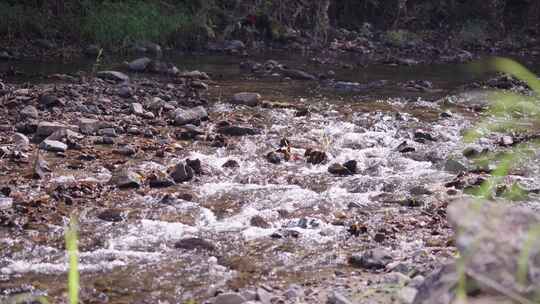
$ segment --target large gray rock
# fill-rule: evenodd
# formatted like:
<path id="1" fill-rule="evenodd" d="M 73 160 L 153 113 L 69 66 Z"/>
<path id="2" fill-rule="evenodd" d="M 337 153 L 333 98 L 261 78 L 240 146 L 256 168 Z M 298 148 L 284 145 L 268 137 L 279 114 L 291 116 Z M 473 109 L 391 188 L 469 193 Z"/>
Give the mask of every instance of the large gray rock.
<path id="1" fill-rule="evenodd" d="M 50 140 L 46 139 L 40 144 L 40 148 L 51 152 L 65 152 L 67 149 L 68 148 L 66 144 L 62 142 L 54 140 Z"/>
<path id="2" fill-rule="evenodd" d="M 196 107 L 188 110 L 181 109 L 177 109 L 174 113 L 174 122 L 176 126 L 181 126 L 189 124 L 197 124 L 203 121 L 208 119 L 208 114 L 205 108 L 201 106 Z"/>
<path id="3" fill-rule="evenodd" d="M 260 103 L 261 97 L 261 95 L 257 93 L 247 92 L 240 92 L 242 93 L 237 93 L 232 97 L 231 102 L 233 104 L 251 106 L 256 106 Z"/>
<path id="4" fill-rule="evenodd" d="M 178 163 L 173 169 L 170 175 L 173 180 L 177 183 L 187 182 L 188 181 L 192 179 L 194 175 L 194 172 L 192 168 L 184 163 Z"/>
<path id="5" fill-rule="evenodd" d="M 43 138 L 43 137 L 47 137 L 57 131 L 68 128 L 68 126 L 60 123 L 54 122 L 40 122 L 37 127 L 36 131 L 36 135 Z"/>
<path id="6" fill-rule="evenodd" d="M 301 80 L 317 80 L 317 77 L 304 71 L 299 70 L 295 69 L 281 69 L 281 72 L 284 76 L 289 77 L 292 79 Z"/>
<path id="7" fill-rule="evenodd" d="M 152 60 L 151 59 L 146 57 L 142 57 L 134 60 L 128 63 L 128 69 L 131 71 L 137 72 L 141 72 L 145 71 Z"/>
<path id="8" fill-rule="evenodd" d="M 139 103 L 132 103 L 130 106 L 130 112 L 133 114 L 140 116 L 144 114 L 144 110 L 142 105 Z"/>
<path id="9" fill-rule="evenodd" d="M 99 120 L 86 118 L 80 118 L 79 121 L 79 126 L 80 132 L 84 134 L 89 135 L 96 133 L 97 131 L 103 127 L 103 125 Z"/>
<path id="10" fill-rule="evenodd" d="M 335 291 L 331 293 L 330 293 L 327 300 L 327 304 L 352 304 L 352 302 L 343 295 L 340 293 L 336 291 Z"/>
<path id="11" fill-rule="evenodd" d="M 498 296 L 499 300 L 486 303 L 504 303 L 514 301 L 518 303 L 537 303 L 533 292 L 540 290 L 540 244 L 538 234 L 538 230 L 540 226 L 540 215 L 529 208 L 509 204 L 466 200 L 450 204 L 447 211 L 448 218 L 456 233 L 456 245 L 461 255 L 468 289 L 473 292 L 478 299 Z M 455 263 L 447 265 L 429 276 L 424 281 L 419 287 L 413 304 L 450 304 L 455 300 L 459 278 Z"/>
<path id="12" fill-rule="evenodd" d="M 39 113 L 36 107 L 35 107 L 31 105 L 26 105 L 20 112 L 21 116 L 25 118 L 32 118 L 36 119 L 39 117 Z"/>
<path id="13" fill-rule="evenodd" d="M 366 269 L 381 269 L 386 267 L 392 261 L 392 257 L 389 252 L 383 249 L 372 249 L 364 252 L 360 254 L 356 254 L 352 255 L 349 259 L 349 263 L 353 266 Z"/>
<path id="14" fill-rule="evenodd" d="M 125 74 L 117 71 L 101 71 L 97 73 L 97 77 L 108 80 L 111 80 L 119 82 L 128 82 L 130 77 Z"/>
<path id="15" fill-rule="evenodd" d="M 115 185 L 119 188 L 125 189 L 126 188 L 139 188 L 142 183 L 142 177 L 135 172 L 129 169 L 122 169 L 115 172 L 111 178 L 110 183 Z"/>
<path id="16" fill-rule="evenodd" d="M 245 302 L 246 300 L 243 296 L 238 293 L 222 293 L 213 299 L 213 304 L 241 304 Z"/>

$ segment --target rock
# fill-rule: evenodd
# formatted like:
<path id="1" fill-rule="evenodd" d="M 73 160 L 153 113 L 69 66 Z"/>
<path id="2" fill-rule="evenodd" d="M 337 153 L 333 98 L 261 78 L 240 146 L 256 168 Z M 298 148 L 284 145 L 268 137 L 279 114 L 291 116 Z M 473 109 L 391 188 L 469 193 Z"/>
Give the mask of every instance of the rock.
<path id="1" fill-rule="evenodd" d="M 38 102 L 42 107 L 47 108 L 57 106 L 63 106 L 63 102 L 57 97 L 53 95 L 49 94 L 44 94 L 39 97 Z"/>
<path id="2" fill-rule="evenodd" d="M 349 160 L 343 164 L 343 167 L 347 168 L 350 173 L 352 174 L 356 174 L 357 172 L 357 161 L 355 160 Z"/>
<path id="3" fill-rule="evenodd" d="M 127 156 L 132 156 L 136 154 L 137 152 L 137 150 L 133 147 L 129 145 L 126 145 L 114 150 L 113 149 L 113 153 L 120 155 Z"/>
<path id="4" fill-rule="evenodd" d="M 427 141 L 436 141 L 436 139 L 430 134 L 426 132 L 419 130 L 421 131 L 416 131 L 414 134 L 414 140 L 421 143 L 425 143 Z"/>
<path id="5" fill-rule="evenodd" d="M 407 141 L 403 141 L 396 149 L 398 152 L 403 153 L 415 152 L 416 150 L 415 148 L 408 145 Z"/>
<path id="6" fill-rule="evenodd" d="M 131 103 L 130 106 L 130 111 L 131 113 L 136 115 L 141 116 L 144 114 L 144 110 L 142 105 L 139 103 Z"/>
<path id="7" fill-rule="evenodd" d="M 118 209 L 107 209 L 98 214 L 97 217 L 102 220 L 112 222 L 119 222 L 124 220 L 124 216 L 122 214 L 122 210 Z"/>
<path id="8" fill-rule="evenodd" d="M 146 57 L 142 57 L 134 60 L 128 63 L 128 68 L 130 71 L 137 72 L 144 72 L 152 61 L 151 59 Z"/>
<path id="9" fill-rule="evenodd" d="M 312 164 L 315 165 L 320 164 L 326 162 L 328 158 L 325 152 L 313 150 L 311 149 L 307 149 L 304 155 L 306 158 L 307 156 L 307 162 Z"/>
<path id="10" fill-rule="evenodd" d="M 388 83 L 387 82 L 386 80 L 378 80 L 380 81 L 375 81 L 368 83 L 348 82 L 342 81 L 338 81 L 333 84 L 333 87 L 338 91 L 344 93 L 356 93 L 366 91 L 366 90 L 379 88 L 384 86 Z"/>
<path id="11" fill-rule="evenodd" d="M 121 169 L 113 174 L 113 175 L 110 182 L 115 185 L 119 188 L 125 189 L 126 188 L 138 188 L 141 186 L 142 182 L 142 177 L 138 174 L 128 169 Z"/>
<path id="12" fill-rule="evenodd" d="M 95 58 L 100 55 L 101 49 L 98 45 L 90 44 L 92 45 L 88 45 L 85 49 L 84 47 L 83 53 L 88 57 Z"/>
<path id="13" fill-rule="evenodd" d="M 110 137 L 106 136 L 102 137 L 101 137 L 95 140 L 94 143 L 98 145 L 113 145 L 114 143 L 114 139 Z"/>
<path id="14" fill-rule="evenodd" d="M 80 134 L 71 130 L 67 129 L 63 129 L 56 131 L 50 135 L 46 138 L 47 140 L 62 141 L 66 140 L 68 142 L 74 142 L 83 138 L 84 137 Z"/>
<path id="15" fill-rule="evenodd" d="M 271 293 L 264 289 L 260 287 L 258 288 L 257 289 L 257 298 L 255 298 L 263 304 L 269 304 L 273 303 L 271 301 L 273 297 L 273 296 Z"/>
<path id="16" fill-rule="evenodd" d="M 118 96 L 122 97 L 123 98 L 129 98 L 133 96 L 133 91 L 131 87 L 127 85 L 123 85 L 118 88 Z"/>
<path id="17" fill-rule="evenodd" d="M 466 147 L 463 151 L 462 153 L 464 157 L 469 158 L 473 158 L 478 156 L 482 153 L 474 147 Z"/>
<path id="18" fill-rule="evenodd" d="M 185 238 L 175 243 L 174 247 L 178 249 L 191 250 L 197 250 L 214 251 L 217 249 L 216 248 L 213 244 L 206 240 L 199 238 Z"/>
<path id="19" fill-rule="evenodd" d="M 177 183 L 179 183 L 186 182 L 190 180 L 194 177 L 194 173 L 192 168 L 189 166 L 183 163 L 178 163 L 173 169 L 170 175 L 173 180 Z"/>
<path id="20" fill-rule="evenodd" d="M 23 118 L 32 118 L 36 119 L 39 117 L 39 113 L 37 109 L 33 106 L 31 105 L 27 105 L 29 106 L 26 106 L 19 112 Z"/>
<path id="21" fill-rule="evenodd" d="M 49 40 L 45 39 L 35 39 L 34 42 L 38 47 L 45 49 L 53 49 L 57 47 L 55 43 Z"/>
<path id="22" fill-rule="evenodd" d="M 54 140 L 50 140 L 46 139 L 41 143 L 39 147 L 44 150 L 46 150 L 52 152 L 65 152 L 67 149 L 68 148 L 66 144 L 62 142 Z"/>
<path id="23" fill-rule="evenodd" d="M 263 217 L 256 215 L 251 218 L 250 221 L 251 226 L 262 228 L 270 228 L 271 226 Z"/>
<path id="24" fill-rule="evenodd" d="M 372 249 L 368 250 L 361 254 L 357 254 L 353 255 L 349 258 L 349 262 L 352 266 L 366 269 L 370 269 L 375 270 L 384 268 L 387 265 L 392 261 L 391 255 L 386 251 L 382 249 Z"/>
<path id="25" fill-rule="evenodd" d="M 262 98 L 260 94 L 256 93 L 244 92 L 240 92 L 242 93 L 238 93 L 233 96 L 230 102 L 233 104 L 239 105 L 252 106 L 252 107 L 257 106 L 260 102 L 261 98 Z"/>
<path id="26" fill-rule="evenodd" d="M 15 133 L 13 136 L 13 139 L 15 144 L 19 149 L 23 149 L 27 148 L 30 144 L 30 142 L 28 138 L 23 134 L 19 133 Z"/>
<path id="27" fill-rule="evenodd" d="M 189 110 L 177 109 L 174 113 L 174 124 L 177 126 L 183 126 L 189 124 L 198 124 L 202 121 L 208 120 L 208 114 L 205 108 L 201 106 L 196 107 Z"/>
<path id="28" fill-rule="evenodd" d="M 398 292 L 397 297 L 400 303 L 405 304 L 412 304 L 418 292 L 418 290 L 414 288 L 410 287 L 404 287 Z"/>
<path id="29" fill-rule="evenodd" d="M 0 196 L 0 211 L 5 210 L 11 209 L 13 204 L 13 200 L 12 198 L 4 197 Z"/>
<path id="30" fill-rule="evenodd" d="M 504 135 L 506 136 L 502 136 L 499 140 L 499 144 L 504 147 L 508 147 L 513 145 L 514 143 L 514 138 L 513 140 L 512 136 Z"/>
<path id="31" fill-rule="evenodd" d="M 37 127 L 36 131 L 36 135 L 43 138 L 48 136 L 59 130 L 66 129 L 69 127 L 65 125 L 60 123 L 52 122 L 40 122 Z"/>
<path id="32" fill-rule="evenodd" d="M 204 130 L 193 125 L 189 124 L 187 124 L 180 128 L 178 132 L 176 134 L 176 138 L 182 140 L 191 140 L 195 139 L 199 136 L 205 134 Z"/>
<path id="33" fill-rule="evenodd" d="M 247 127 L 234 126 L 228 125 L 230 126 L 223 126 L 218 128 L 217 131 L 218 133 L 229 136 L 238 136 L 255 135 L 260 134 L 260 131 L 256 129 Z"/>
<path id="34" fill-rule="evenodd" d="M 208 84 L 205 83 L 201 81 L 197 80 L 193 81 L 190 83 L 191 87 L 197 90 L 208 90 L 209 88 Z"/>
<path id="35" fill-rule="evenodd" d="M 280 71 L 283 75 L 292 79 L 301 80 L 318 80 L 316 79 L 318 78 L 313 75 L 303 71 L 295 69 L 281 69 Z"/>
<path id="36" fill-rule="evenodd" d="M 237 51 L 241 50 L 245 48 L 245 44 L 242 41 L 238 40 L 232 40 L 230 41 L 226 41 L 224 47 L 225 50 L 230 51 Z"/>
<path id="37" fill-rule="evenodd" d="M 99 130 L 98 131 L 98 135 L 108 137 L 117 137 L 116 129 L 114 128 L 104 128 Z"/>
<path id="38" fill-rule="evenodd" d="M 190 167 L 193 171 L 195 174 L 199 175 L 204 174 L 203 170 L 202 169 L 201 161 L 198 159 L 190 160 L 192 159 L 186 159 L 186 165 Z"/>
<path id="39" fill-rule="evenodd" d="M 195 79 L 206 80 L 210 79 L 210 78 L 207 73 L 196 70 L 192 71 L 185 71 L 181 72 L 177 75 L 178 77 Z"/>
<path id="40" fill-rule="evenodd" d="M 234 168 L 238 168 L 240 167 L 239 163 L 235 160 L 231 159 L 229 159 L 221 166 L 224 168 L 230 168 L 230 169 Z"/>
<path id="41" fill-rule="evenodd" d="M 90 135 L 94 134 L 101 129 L 103 124 L 98 120 L 95 119 L 81 118 L 79 120 L 79 128 L 81 133 L 83 134 Z"/>
<path id="42" fill-rule="evenodd" d="M 154 174 L 148 178 L 149 183 L 150 187 L 155 188 L 164 188 L 172 186 L 175 184 L 174 180 L 173 180 L 169 177 L 165 175 L 158 174 Z"/>
<path id="43" fill-rule="evenodd" d="M 97 77 L 104 79 L 109 80 L 120 82 L 127 82 L 129 81 L 129 77 L 125 74 L 117 71 L 101 71 L 97 73 Z"/>
<path id="44" fill-rule="evenodd" d="M 452 173 L 457 174 L 468 171 L 467 170 L 467 167 L 465 166 L 461 163 L 455 160 L 451 159 L 450 159 L 446 161 L 444 165 L 444 170 Z"/>
<path id="45" fill-rule="evenodd" d="M 352 302 L 343 295 L 340 293 L 336 291 L 335 291 L 331 293 L 330 293 L 327 300 L 327 304 L 352 304 Z"/>
<path id="46" fill-rule="evenodd" d="M 38 153 L 37 157 L 34 161 L 32 169 L 33 169 L 32 176 L 32 178 L 37 179 L 41 179 L 45 177 L 46 173 L 51 171 L 48 166 L 48 164 L 45 159 L 44 159 L 40 153 Z"/>
<path id="47" fill-rule="evenodd" d="M 270 151 L 266 156 L 267 161 L 273 164 L 280 164 L 282 160 L 281 156 L 277 153 L 273 151 Z"/>
<path id="48" fill-rule="evenodd" d="M 345 166 L 338 163 L 337 163 L 330 165 L 328 168 L 328 172 L 335 175 L 345 176 L 355 174 L 352 172 L 346 167 Z"/>

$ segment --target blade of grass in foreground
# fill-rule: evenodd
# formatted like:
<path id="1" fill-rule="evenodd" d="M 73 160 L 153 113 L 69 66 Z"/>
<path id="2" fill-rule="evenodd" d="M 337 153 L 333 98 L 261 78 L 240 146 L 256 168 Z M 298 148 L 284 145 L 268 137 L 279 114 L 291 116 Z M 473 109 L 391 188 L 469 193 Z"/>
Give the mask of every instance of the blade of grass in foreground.
<path id="1" fill-rule="evenodd" d="M 68 255 L 69 264 L 68 273 L 68 284 L 69 304 L 78 304 L 79 286 L 78 256 L 78 251 L 77 244 L 78 240 L 77 231 L 77 221 L 75 218 L 71 218 L 69 226 L 65 236 L 66 244 L 66 248 Z"/>

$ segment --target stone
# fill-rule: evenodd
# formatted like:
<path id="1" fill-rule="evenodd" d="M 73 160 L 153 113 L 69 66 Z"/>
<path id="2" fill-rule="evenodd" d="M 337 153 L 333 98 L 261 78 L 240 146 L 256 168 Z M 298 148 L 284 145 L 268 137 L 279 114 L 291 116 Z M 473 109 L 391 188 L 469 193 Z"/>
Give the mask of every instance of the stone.
<path id="1" fill-rule="evenodd" d="M 173 180 L 177 183 L 179 183 L 186 182 L 190 180 L 194 177 L 194 173 L 192 168 L 189 166 L 183 163 L 178 163 L 173 169 L 170 175 Z"/>
<path id="2" fill-rule="evenodd" d="M 412 304 L 415 298 L 418 291 L 416 288 L 408 287 L 404 287 L 398 292 L 397 297 L 400 303 L 405 304 Z"/>
<path id="3" fill-rule="evenodd" d="M 186 165 L 190 167 L 193 171 L 195 174 L 200 175 L 204 173 L 202 169 L 202 165 L 200 160 L 198 159 L 190 160 L 192 159 L 186 159 Z"/>
<path id="4" fill-rule="evenodd" d="M 467 170 L 467 167 L 460 162 L 452 159 L 450 159 L 446 161 L 444 165 L 444 170 L 451 173 L 457 174 L 468 171 Z"/>
<path id="5" fill-rule="evenodd" d="M 130 77 L 125 74 L 117 71 L 101 71 L 97 73 L 97 77 L 100 78 L 104 79 L 109 80 L 120 82 L 128 82 Z"/>
<path id="6" fill-rule="evenodd" d="M 328 158 L 325 152 L 308 149 L 307 149 L 304 155 L 307 159 L 306 161 L 314 165 L 320 164 L 325 162 L 329 159 Z"/>
<path id="7" fill-rule="evenodd" d="M 238 293 L 232 292 L 228 292 L 230 293 L 224 293 L 220 294 L 213 299 L 213 304 L 242 304 L 246 302 L 246 299 Z"/>
<path id="8" fill-rule="evenodd" d="M 142 57 L 134 60 L 128 63 L 128 68 L 130 71 L 137 72 L 144 72 L 147 68 L 149 64 L 150 64 L 152 60 L 151 59 L 146 57 Z"/>
<path id="9" fill-rule="evenodd" d="M 94 58 L 98 58 L 96 57 L 100 55 L 101 49 L 98 45 L 92 44 L 91 44 L 84 48 L 83 52 L 87 57 Z"/>
<path id="10" fill-rule="evenodd" d="M 414 133 L 414 140 L 421 143 L 425 143 L 427 141 L 436 141 L 436 139 L 429 133 L 419 130 Z"/>
<path id="11" fill-rule="evenodd" d="M 193 125 L 190 124 L 182 126 L 176 133 L 176 138 L 182 140 L 192 140 L 196 138 L 197 138 L 197 136 L 203 135 L 205 134 L 204 130 Z"/>
<path id="12" fill-rule="evenodd" d="M 113 175 L 110 182 L 115 185 L 119 188 L 123 189 L 130 188 L 138 188 L 141 186 L 142 182 L 142 177 L 138 174 L 128 169 L 121 169 L 113 174 Z"/>
<path id="13" fill-rule="evenodd" d="M 256 129 L 247 127 L 235 126 L 230 125 L 228 126 L 223 126 L 218 128 L 217 131 L 219 133 L 228 136 L 238 136 L 255 135 L 260 134 L 260 131 Z"/>
<path id="14" fill-rule="evenodd" d="M 238 40 L 231 40 L 225 42 L 224 49 L 230 51 L 237 51 L 241 50 L 245 48 L 245 44 L 242 41 Z"/>
<path id="15" fill-rule="evenodd" d="M 63 104 L 63 102 L 57 97 L 53 95 L 49 94 L 44 94 L 39 97 L 38 102 L 42 107 L 49 108 L 47 107 L 62 106 Z"/>
<path id="16" fill-rule="evenodd" d="M 62 142 L 54 140 L 50 140 L 46 139 L 41 143 L 39 147 L 44 150 L 46 150 L 52 152 L 65 152 L 67 149 L 68 148 L 66 144 Z"/>
<path id="17" fill-rule="evenodd" d="M 328 168 L 328 172 L 335 175 L 343 176 L 352 175 L 353 173 L 346 167 L 345 166 L 338 163 L 337 163 L 330 165 Z"/>
<path id="18" fill-rule="evenodd" d="M 186 239 L 182 239 L 175 243 L 174 247 L 178 249 L 191 250 L 197 250 L 214 251 L 217 249 L 216 248 L 213 244 L 206 240 L 199 238 L 184 238 Z"/>
<path id="19" fill-rule="evenodd" d="M 264 228 L 270 228 L 271 226 L 264 218 L 258 215 L 254 216 L 250 219 L 250 225 L 255 227 Z"/>
<path id="20" fill-rule="evenodd" d="M 336 291 L 335 291 L 333 292 L 332 292 L 328 295 L 327 304 L 352 304 L 352 302 L 350 300 L 340 293 Z"/>
<path id="21" fill-rule="evenodd" d="M 352 266 L 366 269 L 375 270 L 384 268 L 392 261 L 392 257 L 386 250 L 380 249 L 372 249 L 366 251 L 361 254 L 354 254 L 349 258 L 349 262 Z"/>
<path id="22" fill-rule="evenodd" d="M 343 167 L 347 168 L 350 173 L 352 174 L 356 174 L 357 172 L 357 161 L 355 160 L 349 160 L 343 164 Z"/>
<path id="23" fill-rule="evenodd" d="M 198 124 L 202 121 L 208 120 L 208 114 L 205 108 L 201 106 L 197 106 L 197 107 L 187 110 L 182 109 L 178 109 L 173 113 L 174 117 L 174 124 L 177 126 L 183 126 L 189 124 Z"/>
<path id="24" fill-rule="evenodd" d="M 281 69 L 280 71 L 283 75 L 292 79 L 301 80 L 317 80 L 317 77 L 304 71 L 299 70 L 295 69 Z"/>
<path id="25" fill-rule="evenodd" d="M 238 168 L 240 167 L 239 163 L 235 160 L 231 159 L 229 159 L 221 166 L 224 168 L 230 168 L 230 169 L 234 168 Z"/>
<path id="26" fill-rule="evenodd" d="M 15 144 L 19 149 L 23 149 L 28 147 L 30 144 L 28 137 L 21 133 L 16 133 L 13 135 L 13 139 Z"/>
<path id="27" fill-rule="evenodd" d="M 142 105 L 139 103 L 131 103 L 130 106 L 130 111 L 131 113 L 136 115 L 141 116 L 144 114 L 144 110 Z"/>
<path id="28" fill-rule="evenodd" d="M 124 220 L 124 218 L 122 210 L 118 209 L 106 209 L 97 215 L 98 218 L 105 221 L 114 222 L 119 222 Z"/>
<path id="29" fill-rule="evenodd" d="M 37 127 L 36 131 L 36 135 L 43 138 L 49 136 L 55 132 L 59 130 L 66 129 L 69 127 L 65 125 L 60 123 L 52 122 L 40 122 Z"/>
<path id="30" fill-rule="evenodd" d="M 82 134 L 90 135 L 94 134 L 101 129 L 103 124 L 98 120 L 94 119 L 84 118 L 79 118 L 78 125 L 79 123 L 79 129 Z"/>
<path id="31" fill-rule="evenodd" d="M 240 105 L 251 106 L 253 107 L 259 105 L 261 98 L 262 98 L 260 94 L 258 93 L 244 92 L 234 94 L 230 102 L 233 104 Z"/>
<path id="32" fill-rule="evenodd" d="M 35 107 L 31 105 L 27 105 L 19 112 L 23 118 L 32 118 L 36 119 L 39 117 L 39 113 L 36 107 Z"/>
<path id="33" fill-rule="evenodd" d="M 281 156 L 277 153 L 273 151 L 270 151 L 266 156 L 267 161 L 273 164 L 280 164 L 282 160 Z"/>
<path id="34" fill-rule="evenodd" d="M 108 137 L 117 137 L 116 129 L 114 128 L 103 128 L 98 131 L 98 135 Z"/>
<path id="35" fill-rule="evenodd" d="M 118 88 L 118 96 L 122 97 L 123 98 L 129 98 L 133 96 L 133 90 L 130 86 L 124 85 L 123 85 Z"/>
<path id="36" fill-rule="evenodd" d="M 272 301 L 273 296 L 271 293 L 264 289 L 260 287 L 258 287 L 257 290 L 257 300 L 259 301 L 263 304 L 271 304 L 271 299 Z"/>
<path id="37" fill-rule="evenodd" d="M 191 82 L 191 87 L 198 90 L 208 90 L 209 88 L 208 84 L 207 84 L 204 82 L 197 80 Z"/>

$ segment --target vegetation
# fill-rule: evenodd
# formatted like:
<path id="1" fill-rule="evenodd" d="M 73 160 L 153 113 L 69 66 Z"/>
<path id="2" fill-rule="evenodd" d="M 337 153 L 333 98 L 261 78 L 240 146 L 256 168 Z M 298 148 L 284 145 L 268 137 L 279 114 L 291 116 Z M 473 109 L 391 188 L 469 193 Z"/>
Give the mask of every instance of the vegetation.
<path id="1" fill-rule="evenodd" d="M 238 33 L 234 30 L 250 15 L 258 16 L 256 27 L 266 33 L 266 38 L 279 39 L 287 28 L 309 31 L 315 39 L 325 41 L 330 25 L 360 31 L 367 21 L 380 29 L 392 30 L 391 39 L 402 30 L 414 32 L 427 29 L 452 31 L 463 38 L 465 44 L 487 40 L 487 34 L 496 35 L 525 30 L 538 30 L 540 22 L 540 2 L 528 0 L 511 1 L 507 0 L 414 0 L 322 0 L 306 1 L 258 0 L 238 1 L 216 0 L 168 0 L 164 1 L 152 0 L 78 0 L 56 1 L 30 0 L 9 0 L 0 2 L 0 36 L 12 39 L 28 37 L 67 40 L 84 44 L 95 43 L 105 46 L 121 47 L 136 41 L 150 41 L 174 46 L 195 47 L 211 38 L 230 38 Z"/>

